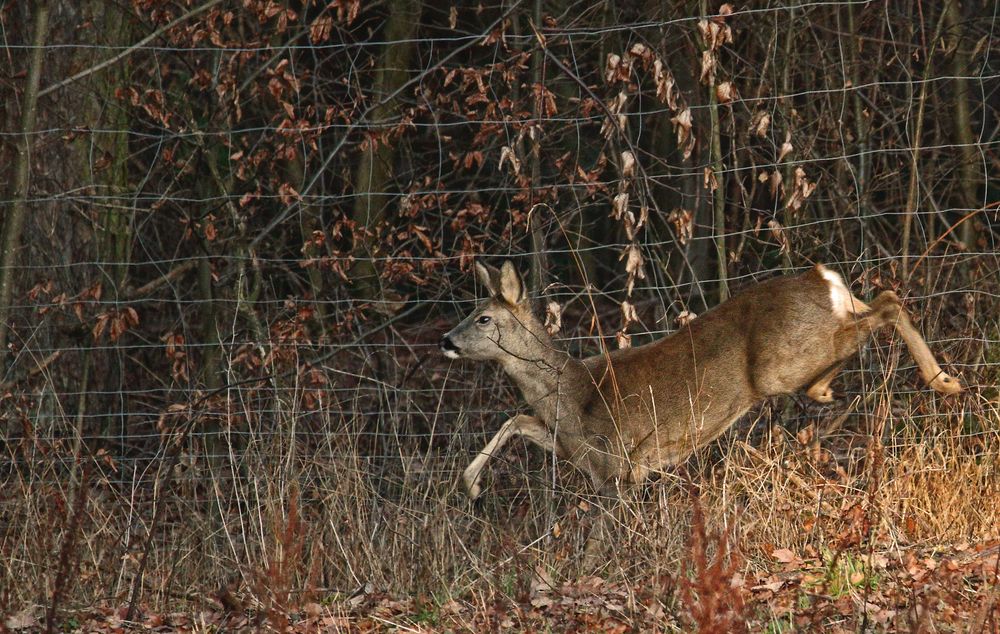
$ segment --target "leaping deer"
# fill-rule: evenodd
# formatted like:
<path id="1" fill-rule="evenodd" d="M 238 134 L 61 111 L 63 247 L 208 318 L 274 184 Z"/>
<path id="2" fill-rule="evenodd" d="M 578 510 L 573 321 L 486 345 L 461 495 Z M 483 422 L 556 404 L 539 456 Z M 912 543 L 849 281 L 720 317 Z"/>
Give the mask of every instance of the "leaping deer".
<path id="1" fill-rule="evenodd" d="M 875 330 L 892 325 L 906 344 L 926 384 L 943 395 L 961 392 L 961 383 L 943 371 L 893 291 L 883 291 L 868 305 L 853 296 L 840 275 L 821 265 L 799 275 L 779 277 L 754 285 L 695 319 L 667 337 L 642 346 L 576 359 L 556 346 L 531 308 L 524 282 L 512 263 L 506 260 L 500 270 L 476 262 L 477 276 L 491 296 L 441 339 L 440 348 L 447 357 L 497 361 L 518 386 L 534 415 L 519 414 L 509 419 L 463 472 L 464 483 L 471 499 L 479 497 L 481 473 L 487 461 L 512 437 L 521 435 L 588 474 L 599 491 L 617 482 L 641 483 L 650 472 L 680 461 L 693 451 L 717 438 L 758 401 L 804 388 L 808 397 L 823 403 L 834 400 L 830 384 L 845 362 L 859 351 Z"/>

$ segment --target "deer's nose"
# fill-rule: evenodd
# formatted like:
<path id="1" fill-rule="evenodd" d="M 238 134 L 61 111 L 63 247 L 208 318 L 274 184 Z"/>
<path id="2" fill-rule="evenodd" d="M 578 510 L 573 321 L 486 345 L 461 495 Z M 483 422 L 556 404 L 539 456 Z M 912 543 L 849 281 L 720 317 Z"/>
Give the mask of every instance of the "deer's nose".
<path id="1" fill-rule="evenodd" d="M 445 335 L 440 342 L 439 346 L 444 355 L 449 358 L 455 359 L 459 358 L 459 348 L 451 339 L 449 335 Z"/>

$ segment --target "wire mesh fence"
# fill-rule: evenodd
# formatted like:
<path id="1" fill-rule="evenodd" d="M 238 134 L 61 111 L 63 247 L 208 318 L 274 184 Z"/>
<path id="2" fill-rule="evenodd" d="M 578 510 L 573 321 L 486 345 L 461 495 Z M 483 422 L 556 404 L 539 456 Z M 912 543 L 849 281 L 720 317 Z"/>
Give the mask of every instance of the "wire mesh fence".
<path id="1" fill-rule="evenodd" d="M 302 565 L 289 575 L 334 590 L 373 584 L 399 592 L 436 584 L 471 587 L 511 564 L 510 534 L 523 552 L 552 537 L 552 523 L 572 524 L 582 478 L 520 444 L 501 456 L 487 508 L 471 512 L 458 490 L 460 471 L 503 419 L 527 407 L 498 368 L 448 361 L 437 350 L 439 336 L 477 304 L 473 260 L 509 258 L 527 275 L 539 310 L 559 317 L 558 341 L 578 356 L 648 342 L 756 280 L 822 263 L 840 272 L 861 298 L 888 288 L 901 293 L 936 355 L 969 389 L 955 400 L 936 397 L 920 384 L 911 361 L 887 338 L 877 341 L 836 383 L 844 398 L 823 408 L 794 397 L 764 404 L 697 462 L 709 483 L 715 466 L 771 451 L 778 422 L 792 433 L 838 421 L 824 442 L 831 457 L 809 473 L 845 472 L 845 496 L 865 490 L 873 468 L 858 444 L 876 437 L 901 470 L 919 454 L 949 478 L 973 462 L 995 470 L 1000 281 L 996 94 L 1000 84 L 994 3 L 795 2 L 735 7 L 552 2 L 486 4 L 257 2 L 9 3 L 0 9 L 8 68 L 0 148 L 4 218 L 2 427 L 3 611 L 50 594 L 64 536 L 79 531 L 86 545 L 77 586 L 84 596 L 169 603 L 191 585 L 214 589 L 239 578 L 249 588 L 284 544 L 290 502 L 310 521 Z M 683 537 L 664 528 L 683 521 L 682 510 L 662 505 L 642 517 L 658 530 L 631 530 L 627 552 L 669 563 Z M 925 529 L 931 538 L 995 534 L 988 520 L 961 506 Z M 679 493 L 665 484 L 651 496 L 675 501 Z M 917 512 L 898 506 L 887 523 Z"/>

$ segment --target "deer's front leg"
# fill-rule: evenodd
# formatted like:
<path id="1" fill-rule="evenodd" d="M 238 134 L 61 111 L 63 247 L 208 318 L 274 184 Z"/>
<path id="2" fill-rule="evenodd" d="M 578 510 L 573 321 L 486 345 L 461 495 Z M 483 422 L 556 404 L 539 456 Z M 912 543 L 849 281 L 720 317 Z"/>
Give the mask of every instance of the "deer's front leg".
<path id="1" fill-rule="evenodd" d="M 485 463 L 505 444 L 513 437 L 517 435 L 523 436 L 536 444 L 546 451 L 552 451 L 555 445 L 552 435 L 546 426 L 537 418 L 527 415 L 518 415 L 509 419 L 503 424 L 498 432 L 480 452 L 464 471 L 463 479 L 468 496 L 473 500 L 477 499 L 481 491 L 479 483 Z"/>

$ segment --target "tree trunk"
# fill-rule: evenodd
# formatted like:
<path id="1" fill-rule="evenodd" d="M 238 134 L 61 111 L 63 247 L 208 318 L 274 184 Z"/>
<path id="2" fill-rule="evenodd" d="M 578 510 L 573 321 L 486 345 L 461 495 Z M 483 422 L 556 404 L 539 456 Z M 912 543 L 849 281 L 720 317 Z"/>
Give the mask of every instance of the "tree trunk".
<path id="1" fill-rule="evenodd" d="M 131 226 L 133 213 L 122 199 L 129 189 L 128 170 L 129 148 L 128 143 L 129 113 L 115 97 L 115 91 L 128 82 L 130 61 L 126 59 L 94 77 L 92 96 L 89 100 L 90 118 L 96 129 L 83 170 L 82 180 L 96 191 L 106 193 L 109 197 L 104 209 L 98 212 L 96 232 L 97 260 L 100 264 L 102 281 L 108 297 L 115 301 L 124 300 L 131 254 Z M 126 355 L 116 349 L 110 349 L 106 355 L 107 369 L 99 379 L 100 391 L 105 393 L 105 410 L 118 413 L 106 417 L 101 434 L 104 438 L 123 440 L 126 428 L 125 413 L 130 410 L 125 382 Z M 95 33 L 94 44 L 98 46 L 124 47 L 130 44 L 131 30 L 126 13 L 115 3 L 104 0 L 94 0 L 82 10 L 94 24 L 104 26 Z M 122 342 L 110 343 L 116 347 Z"/>
<path id="2" fill-rule="evenodd" d="M 370 300 L 381 296 L 377 271 L 372 258 L 379 252 L 376 246 L 377 226 L 392 198 L 386 191 L 390 183 L 396 147 L 388 144 L 387 139 L 376 139 L 362 151 L 355 174 L 354 183 L 355 202 L 353 219 L 358 229 L 365 231 L 355 251 L 356 262 L 352 270 L 351 277 L 358 296 Z M 391 4 L 391 12 L 384 33 L 385 47 L 378 61 L 378 72 L 370 93 L 375 98 L 393 95 L 406 82 L 415 45 L 413 38 L 417 30 L 422 6 L 420 0 L 399 0 Z M 374 127 L 390 122 L 399 105 L 399 99 L 389 98 L 372 109 L 368 120 Z"/>

